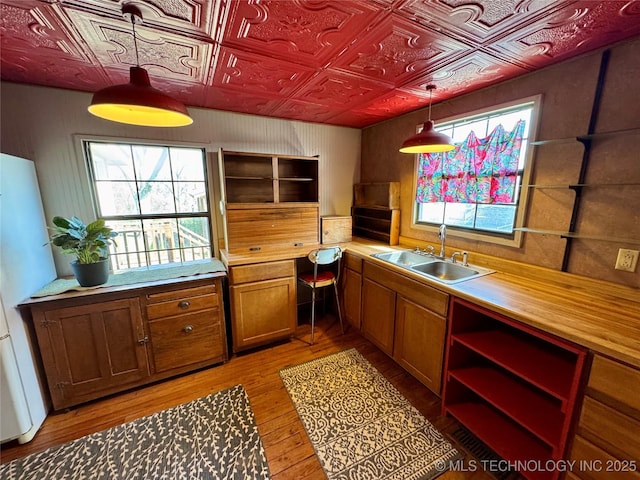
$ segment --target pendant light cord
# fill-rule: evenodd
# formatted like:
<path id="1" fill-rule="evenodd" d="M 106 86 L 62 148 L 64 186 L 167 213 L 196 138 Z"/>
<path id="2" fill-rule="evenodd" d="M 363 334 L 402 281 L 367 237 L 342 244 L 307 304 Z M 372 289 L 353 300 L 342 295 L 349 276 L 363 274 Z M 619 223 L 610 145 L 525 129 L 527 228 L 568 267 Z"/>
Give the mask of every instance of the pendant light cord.
<path id="1" fill-rule="evenodd" d="M 436 88 L 435 85 L 430 84 L 426 86 L 426 88 L 429 92 L 430 95 L 429 100 L 428 120 L 431 121 L 431 116 L 432 98 L 432 94 L 434 89 Z"/>
<path id="2" fill-rule="evenodd" d="M 135 27 L 135 19 L 133 15 L 131 17 L 133 36 L 134 46 L 136 57 L 136 66 L 138 67 L 140 66 L 138 50 L 137 39 Z"/>

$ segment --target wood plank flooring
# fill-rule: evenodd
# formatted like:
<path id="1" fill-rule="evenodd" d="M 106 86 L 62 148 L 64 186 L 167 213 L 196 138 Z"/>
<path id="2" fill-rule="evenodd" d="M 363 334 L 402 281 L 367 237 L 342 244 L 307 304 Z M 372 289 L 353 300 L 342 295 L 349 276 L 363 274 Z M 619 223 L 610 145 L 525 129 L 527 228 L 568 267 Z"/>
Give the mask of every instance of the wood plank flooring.
<path id="1" fill-rule="evenodd" d="M 309 346 L 309 326 L 301 326 L 295 339 L 234 356 L 225 364 L 182 376 L 85 404 L 66 411 L 50 414 L 34 439 L 23 446 L 11 441 L 0 448 L 0 459 L 2 463 L 168 408 L 241 383 L 247 391 L 262 439 L 273 480 L 313 480 L 326 478 L 278 373 L 280 369 L 349 348 L 354 347 L 391 382 L 417 408 L 445 435 L 458 427 L 454 420 L 440 416 L 440 399 L 407 373 L 386 355 L 361 336 L 357 330 L 350 328 L 345 335 L 341 335 L 339 326 L 333 317 L 328 315 L 320 320 L 316 326 L 315 345 Z M 484 472 L 450 472 L 439 478 L 446 480 L 472 479 L 481 480 L 493 478 Z M 465 450 L 454 441 L 459 450 Z M 466 459 L 473 458 L 466 452 Z"/>

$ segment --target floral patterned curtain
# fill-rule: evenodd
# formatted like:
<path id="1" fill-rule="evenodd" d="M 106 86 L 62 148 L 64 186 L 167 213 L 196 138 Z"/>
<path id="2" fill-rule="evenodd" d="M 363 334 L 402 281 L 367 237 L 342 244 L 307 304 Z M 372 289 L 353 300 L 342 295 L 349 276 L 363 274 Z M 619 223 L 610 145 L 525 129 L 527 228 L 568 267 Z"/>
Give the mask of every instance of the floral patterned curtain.
<path id="1" fill-rule="evenodd" d="M 420 154 L 418 169 L 417 202 L 422 203 L 441 202 L 464 203 L 479 203 L 508 204 L 514 201 L 519 159 L 525 124 L 524 120 L 520 120 L 511 132 L 506 132 L 501 124 L 496 126 L 492 133 L 484 139 L 478 139 L 472 131 L 465 140 L 450 152 Z"/>

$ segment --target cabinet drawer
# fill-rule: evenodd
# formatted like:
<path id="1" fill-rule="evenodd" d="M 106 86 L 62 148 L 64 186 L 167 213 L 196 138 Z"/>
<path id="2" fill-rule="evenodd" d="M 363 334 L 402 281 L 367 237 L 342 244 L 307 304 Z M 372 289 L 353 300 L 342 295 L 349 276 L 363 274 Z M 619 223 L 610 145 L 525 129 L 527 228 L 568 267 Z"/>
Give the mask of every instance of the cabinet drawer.
<path id="1" fill-rule="evenodd" d="M 230 272 L 230 283 L 233 285 L 250 282 L 289 277 L 295 276 L 295 260 L 280 261 L 247 265 L 231 267 Z"/>
<path id="2" fill-rule="evenodd" d="M 582 435 L 590 439 L 612 453 L 619 454 L 621 459 L 640 459 L 640 422 L 617 411 L 589 397 L 585 397 L 579 425 L 579 430 Z"/>
<path id="3" fill-rule="evenodd" d="M 588 383 L 588 388 L 596 397 L 602 394 L 635 410 L 636 418 L 640 419 L 640 371 L 619 363 L 600 356 L 596 355 L 593 360 L 592 366 Z"/>
<path id="4" fill-rule="evenodd" d="M 616 480 L 640 480 L 640 473 L 637 471 L 628 471 L 634 469 L 625 462 L 636 460 L 635 458 L 617 459 L 587 440 L 577 435 L 574 440 L 570 459 L 576 462 L 573 468 L 574 473 L 577 473 L 580 478 L 586 480 L 610 480 L 613 478 Z M 619 471 L 622 469 L 626 469 L 626 471 Z"/>
<path id="5" fill-rule="evenodd" d="M 220 315 L 218 309 L 210 309 L 191 314 L 178 316 L 149 322 L 149 328 L 156 373 L 195 363 L 202 362 L 220 357 L 224 355 L 223 339 L 221 331 Z"/>
<path id="6" fill-rule="evenodd" d="M 152 320 L 168 316 L 181 315 L 187 313 L 196 312 L 200 310 L 213 308 L 218 306 L 218 297 L 216 293 L 196 296 L 180 296 L 171 300 L 158 303 L 154 303 L 147 305 L 147 319 Z"/>
<path id="7" fill-rule="evenodd" d="M 359 273 L 362 273 L 362 268 L 363 260 L 359 257 L 345 252 L 344 260 L 346 267 Z"/>
<path id="8" fill-rule="evenodd" d="M 216 284 L 212 283 L 212 284 L 197 287 L 168 291 L 164 291 L 157 293 L 151 293 L 146 295 L 147 303 L 156 303 L 183 299 L 185 298 L 203 295 L 217 293 L 216 288 Z"/>

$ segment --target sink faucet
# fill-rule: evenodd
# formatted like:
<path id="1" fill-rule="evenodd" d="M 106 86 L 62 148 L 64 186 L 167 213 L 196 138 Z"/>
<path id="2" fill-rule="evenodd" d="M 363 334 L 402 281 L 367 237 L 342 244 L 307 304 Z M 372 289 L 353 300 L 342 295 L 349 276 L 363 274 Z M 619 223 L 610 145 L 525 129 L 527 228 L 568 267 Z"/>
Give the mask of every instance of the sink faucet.
<path id="1" fill-rule="evenodd" d="M 446 230 L 446 226 L 447 225 L 443 224 L 439 227 L 439 232 L 438 237 L 441 241 L 440 257 L 443 258 L 445 257 L 445 250 Z"/>

